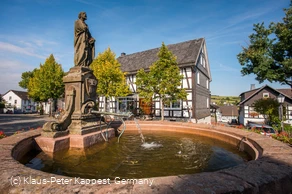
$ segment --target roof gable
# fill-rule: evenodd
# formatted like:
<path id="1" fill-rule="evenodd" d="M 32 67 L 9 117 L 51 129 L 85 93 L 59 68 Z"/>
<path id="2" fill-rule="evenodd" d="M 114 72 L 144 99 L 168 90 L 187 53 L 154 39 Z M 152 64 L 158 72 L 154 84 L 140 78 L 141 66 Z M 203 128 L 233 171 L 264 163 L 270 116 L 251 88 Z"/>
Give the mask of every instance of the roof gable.
<path id="1" fill-rule="evenodd" d="M 241 105 L 245 103 L 257 94 L 263 90 L 268 88 L 276 92 L 276 93 L 281 94 L 285 96 L 285 98 L 287 98 L 291 100 L 292 100 L 291 95 L 290 96 L 291 92 L 292 94 L 291 89 L 275 89 L 267 85 L 262 86 L 261 88 L 252 90 L 253 91 L 248 91 L 241 94 L 241 95 L 246 94 L 250 95 L 238 104 L 239 105 Z"/>
<path id="2" fill-rule="evenodd" d="M 134 73 L 143 68 L 144 69 L 149 69 L 149 68 L 154 62 L 158 60 L 158 56 L 157 55 L 159 51 L 160 48 L 154 48 L 156 49 L 152 49 L 127 55 L 121 56 L 117 58 L 117 59 L 121 65 L 121 69 L 123 72 Z M 182 66 L 193 63 L 193 65 L 196 65 L 196 61 L 197 61 L 200 54 L 201 48 L 204 42 L 204 38 L 199 38 L 201 39 L 197 39 L 179 43 L 167 45 L 167 47 L 177 58 L 177 60 L 178 66 Z"/>
<path id="3" fill-rule="evenodd" d="M 16 95 L 23 100 L 28 100 L 29 99 L 28 94 L 28 92 L 22 91 L 12 90 L 10 90 L 3 95 L 3 96 L 10 92 L 12 92 Z"/>

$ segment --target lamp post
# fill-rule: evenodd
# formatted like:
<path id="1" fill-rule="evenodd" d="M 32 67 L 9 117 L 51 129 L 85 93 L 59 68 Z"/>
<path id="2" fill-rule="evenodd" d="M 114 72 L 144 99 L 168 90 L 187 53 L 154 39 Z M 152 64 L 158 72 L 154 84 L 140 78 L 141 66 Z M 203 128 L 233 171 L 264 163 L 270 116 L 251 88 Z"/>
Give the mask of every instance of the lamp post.
<path id="1" fill-rule="evenodd" d="M 281 94 L 279 94 L 277 98 L 277 100 L 280 105 L 279 117 L 281 122 L 281 132 L 283 132 L 283 105 L 285 98 L 286 97 Z"/>

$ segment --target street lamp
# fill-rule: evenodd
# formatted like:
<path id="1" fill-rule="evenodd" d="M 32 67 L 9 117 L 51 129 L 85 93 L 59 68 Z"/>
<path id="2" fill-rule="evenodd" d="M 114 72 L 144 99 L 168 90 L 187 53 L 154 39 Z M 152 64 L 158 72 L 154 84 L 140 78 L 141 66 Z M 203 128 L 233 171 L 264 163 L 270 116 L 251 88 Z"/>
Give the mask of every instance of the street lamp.
<path id="1" fill-rule="evenodd" d="M 280 112 L 279 116 L 281 123 L 281 132 L 283 132 L 283 105 L 285 98 L 286 97 L 281 94 L 279 94 L 277 98 L 277 100 L 280 105 L 280 109 L 279 114 Z"/>

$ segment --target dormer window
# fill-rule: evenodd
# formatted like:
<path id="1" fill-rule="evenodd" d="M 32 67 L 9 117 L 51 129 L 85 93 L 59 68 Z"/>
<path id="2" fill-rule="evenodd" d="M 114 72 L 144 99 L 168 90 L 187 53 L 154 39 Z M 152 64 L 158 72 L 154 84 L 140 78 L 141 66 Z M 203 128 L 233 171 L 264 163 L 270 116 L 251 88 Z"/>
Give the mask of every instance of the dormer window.
<path id="1" fill-rule="evenodd" d="M 200 63 L 205 69 L 206 67 L 206 62 L 203 52 L 200 57 Z"/>
<path id="2" fill-rule="evenodd" d="M 201 73 L 197 72 L 197 84 L 200 84 L 200 74 Z"/>
<path id="3" fill-rule="evenodd" d="M 269 98 L 269 93 L 263 93 L 263 98 Z"/>

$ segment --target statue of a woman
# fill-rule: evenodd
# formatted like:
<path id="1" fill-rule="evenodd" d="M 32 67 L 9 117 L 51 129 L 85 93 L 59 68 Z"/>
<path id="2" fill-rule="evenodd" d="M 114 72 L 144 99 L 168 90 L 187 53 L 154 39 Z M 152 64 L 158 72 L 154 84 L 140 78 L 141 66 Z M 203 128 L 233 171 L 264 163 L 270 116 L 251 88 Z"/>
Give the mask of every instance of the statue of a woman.
<path id="1" fill-rule="evenodd" d="M 79 19 L 75 21 L 74 40 L 74 62 L 75 66 L 89 67 L 89 66 L 92 62 L 95 56 L 95 45 L 94 47 L 95 40 L 91 35 L 89 31 L 88 27 L 85 21 L 87 18 L 86 12 L 80 12 L 78 16 Z"/>

